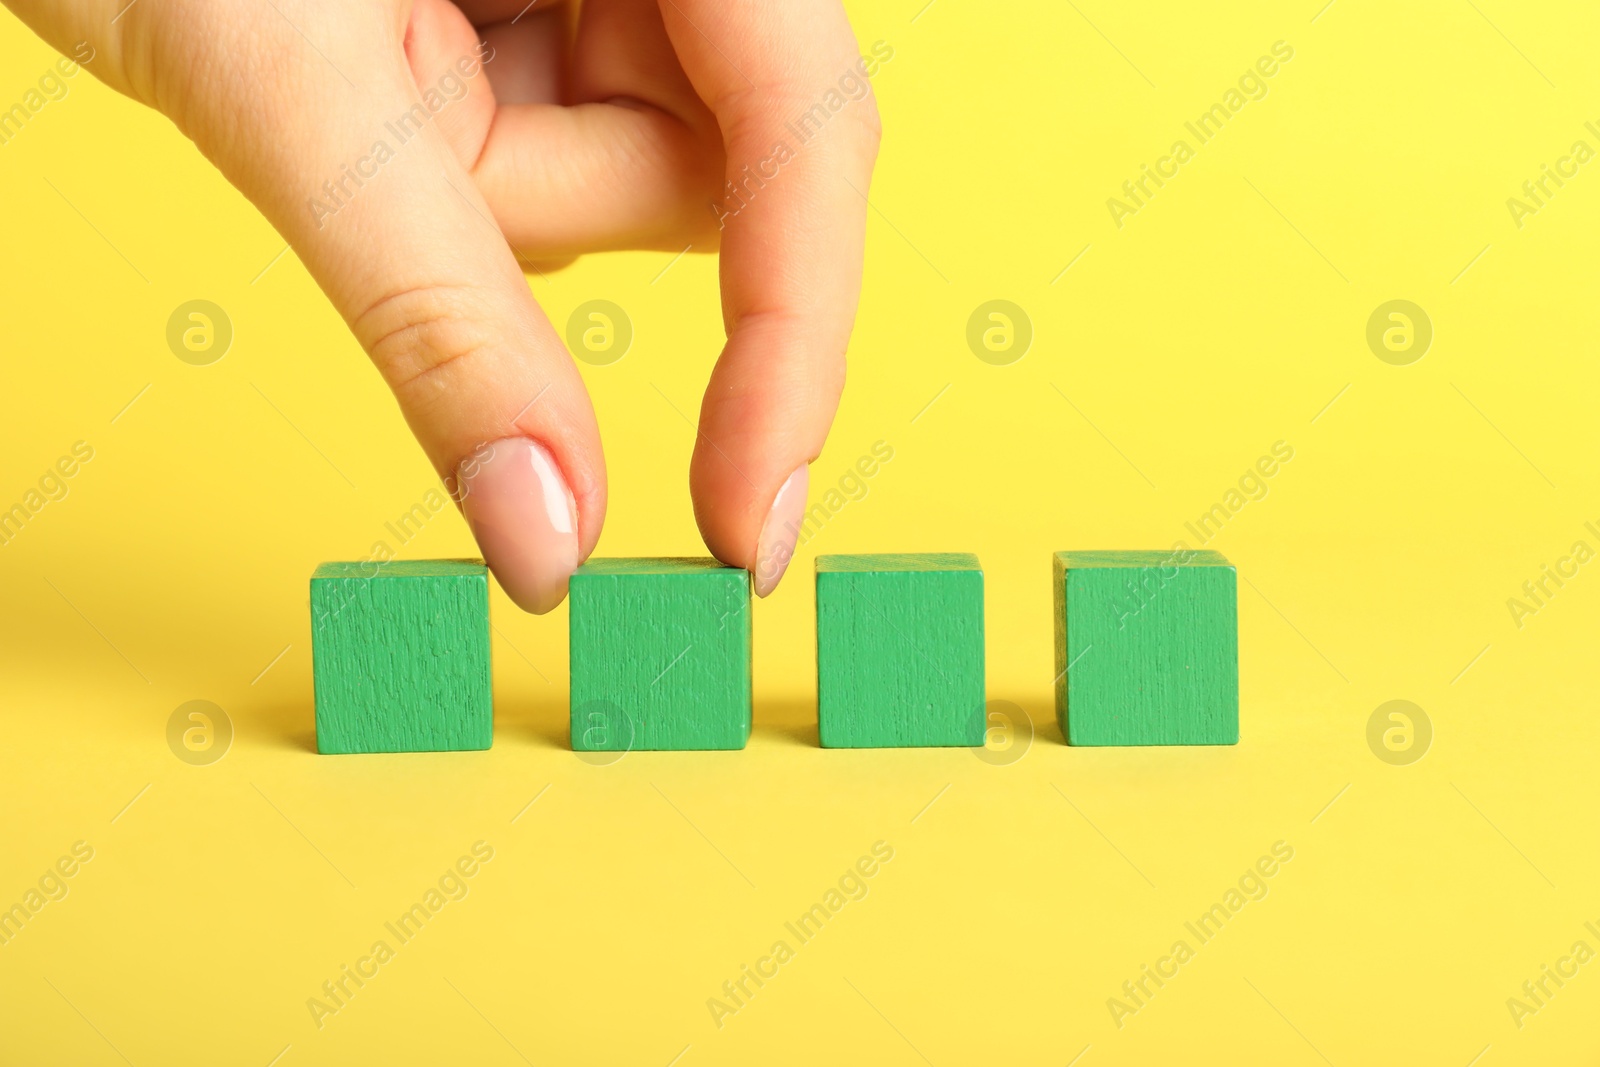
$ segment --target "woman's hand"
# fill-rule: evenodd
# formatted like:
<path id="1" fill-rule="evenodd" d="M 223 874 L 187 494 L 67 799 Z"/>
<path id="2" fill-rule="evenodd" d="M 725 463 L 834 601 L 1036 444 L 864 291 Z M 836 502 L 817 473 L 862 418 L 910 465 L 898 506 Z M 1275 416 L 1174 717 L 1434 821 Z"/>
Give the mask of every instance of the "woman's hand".
<path id="1" fill-rule="evenodd" d="M 569 575 L 597 543 L 606 510 L 606 475 L 593 408 L 562 342 L 532 298 L 517 259 L 541 266 L 605 248 L 720 249 L 726 344 L 705 395 L 689 481 L 698 523 L 709 549 L 727 563 L 751 569 L 760 595 L 776 586 L 792 552 L 807 492 L 807 464 L 821 449 L 839 398 L 860 280 L 866 194 L 879 138 L 878 116 L 853 34 L 837 0 L 590 0 L 580 7 L 550 0 L 6 0 L 44 38 L 68 55 L 84 40 L 96 53 L 90 70 L 118 90 L 167 114 L 287 238 L 391 386 L 416 437 L 460 502 L 491 569 L 519 606 L 543 613 L 563 599 Z"/>

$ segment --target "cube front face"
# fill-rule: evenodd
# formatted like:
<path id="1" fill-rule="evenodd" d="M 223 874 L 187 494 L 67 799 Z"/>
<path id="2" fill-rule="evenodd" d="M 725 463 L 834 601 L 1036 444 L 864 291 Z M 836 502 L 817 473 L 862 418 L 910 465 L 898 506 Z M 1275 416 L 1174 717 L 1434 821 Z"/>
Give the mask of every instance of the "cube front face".
<path id="1" fill-rule="evenodd" d="M 1182 550 L 1175 552 L 1062 552 L 1054 557 L 1057 715 L 1064 736 L 1070 745 L 1100 746 L 1236 744 L 1239 736 L 1236 570 L 1217 552 Z"/>
<path id="2" fill-rule="evenodd" d="M 492 743 L 493 717 L 487 570 L 480 561 L 448 560 L 411 562 L 322 564 L 310 580 L 317 745 L 320 753 L 408 752 L 488 749 Z"/>
<path id="3" fill-rule="evenodd" d="M 969 554 L 822 556 L 817 559 L 816 592 L 819 739 L 823 747 L 886 747 L 983 746 L 986 728 L 983 576 L 976 557 Z"/>
<path id="4" fill-rule="evenodd" d="M 571 744 L 576 751 L 744 749 L 750 733 L 752 696 L 751 671 L 750 581 L 748 572 L 707 559 L 595 559 L 581 566 L 570 582 Z"/>

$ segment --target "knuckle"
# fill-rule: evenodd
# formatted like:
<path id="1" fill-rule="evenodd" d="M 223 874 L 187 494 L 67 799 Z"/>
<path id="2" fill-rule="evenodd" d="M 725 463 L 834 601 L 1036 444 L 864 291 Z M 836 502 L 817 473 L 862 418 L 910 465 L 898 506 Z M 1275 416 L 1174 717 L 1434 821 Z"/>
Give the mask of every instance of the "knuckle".
<path id="1" fill-rule="evenodd" d="M 883 125 L 875 93 L 864 98 L 856 116 L 866 150 L 869 158 L 875 159 L 883 138 Z"/>
<path id="2" fill-rule="evenodd" d="M 861 177 L 867 177 L 876 165 L 879 156 L 883 133 L 881 121 L 874 106 L 857 110 L 852 116 L 842 155 L 844 165 L 854 168 Z"/>
<path id="3" fill-rule="evenodd" d="M 431 387 L 443 390 L 446 373 L 456 372 L 496 347 L 497 339 L 485 323 L 491 320 L 483 295 L 469 286 L 446 284 L 428 284 L 393 290 L 372 303 L 351 321 L 353 332 L 396 394 L 415 394 Z"/>

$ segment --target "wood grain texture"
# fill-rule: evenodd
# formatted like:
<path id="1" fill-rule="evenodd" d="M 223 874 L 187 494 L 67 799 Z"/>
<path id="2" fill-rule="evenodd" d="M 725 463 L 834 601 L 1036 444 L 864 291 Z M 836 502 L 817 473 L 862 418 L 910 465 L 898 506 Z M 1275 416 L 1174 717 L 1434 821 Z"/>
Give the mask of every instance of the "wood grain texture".
<path id="1" fill-rule="evenodd" d="M 478 560 L 323 563 L 310 580 L 317 745 L 320 753 L 440 751 L 488 749 L 492 743 L 493 717 L 487 570 Z"/>
<path id="2" fill-rule="evenodd" d="M 709 559 L 640 558 L 636 559 L 591 559 L 570 580 L 571 744 L 578 751 L 743 749 L 750 734 L 752 695 L 751 670 L 750 573 Z"/>
<path id="3" fill-rule="evenodd" d="M 818 699 L 819 738 L 824 747 L 885 747 L 982 746 L 986 727 L 983 574 L 976 556 L 969 554 L 820 556 L 816 564 Z"/>
<path id="4" fill-rule="evenodd" d="M 1238 740 L 1238 670 L 1236 570 L 1219 552 L 1057 552 L 1053 564 L 1057 718 L 1070 745 L 1103 746 L 1236 744 Z"/>

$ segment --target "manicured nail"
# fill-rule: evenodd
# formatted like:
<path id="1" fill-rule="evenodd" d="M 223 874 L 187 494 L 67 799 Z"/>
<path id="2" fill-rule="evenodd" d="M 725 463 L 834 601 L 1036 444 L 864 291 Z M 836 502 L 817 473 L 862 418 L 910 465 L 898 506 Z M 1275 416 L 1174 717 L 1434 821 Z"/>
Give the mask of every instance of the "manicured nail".
<path id="1" fill-rule="evenodd" d="M 480 449 L 461 463 L 458 474 L 463 510 L 486 561 L 507 594 L 524 610 L 541 614 L 553 609 L 566 596 L 568 581 L 580 562 L 574 497 L 551 454 L 541 444 L 524 437 L 504 438 Z"/>
<path id="2" fill-rule="evenodd" d="M 758 538 L 756 564 L 753 570 L 755 593 L 765 598 L 776 588 L 792 558 L 801 524 L 809 486 L 809 468 L 803 464 L 790 475 L 777 492 Z"/>

